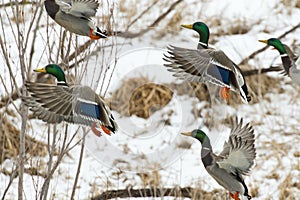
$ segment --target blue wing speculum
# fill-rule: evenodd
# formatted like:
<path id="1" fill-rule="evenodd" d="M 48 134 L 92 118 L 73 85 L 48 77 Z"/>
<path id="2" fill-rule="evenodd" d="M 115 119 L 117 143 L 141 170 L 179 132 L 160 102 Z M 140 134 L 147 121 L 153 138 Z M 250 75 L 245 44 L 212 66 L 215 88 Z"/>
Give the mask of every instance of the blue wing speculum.
<path id="1" fill-rule="evenodd" d="M 232 73 L 231 71 L 223 68 L 216 65 L 213 66 L 208 68 L 207 70 L 207 74 L 211 75 L 212 76 L 222 82 L 227 85 L 229 85 L 230 81 L 230 73 Z"/>
<path id="2" fill-rule="evenodd" d="M 84 102 L 79 102 L 75 109 L 75 111 L 77 114 L 86 116 L 91 117 L 95 119 L 101 120 L 100 119 L 100 112 L 99 105 L 95 104 L 88 103 Z"/>

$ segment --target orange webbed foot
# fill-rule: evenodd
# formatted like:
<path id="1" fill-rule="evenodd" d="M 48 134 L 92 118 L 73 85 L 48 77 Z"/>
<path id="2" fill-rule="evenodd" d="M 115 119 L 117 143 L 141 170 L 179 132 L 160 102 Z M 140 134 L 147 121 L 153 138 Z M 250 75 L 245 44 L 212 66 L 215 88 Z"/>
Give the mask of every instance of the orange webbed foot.
<path id="1" fill-rule="evenodd" d="M 239 192 L 237 192 L 234 194 L 233 194 L 230 192 L 229 191 L 230 196 L 235 200 L 240 200 L 239 197 Z"/>
<path id="2" fill-rule="evenodd" d="M 95 36 L 92 29 L 90 29 L 89 36 L 91 39 L 96 40 L 100 39 L 100 36 L 96 35 Z"/>
<path id="3" fill-rule="evenodd" d="M 111 131 L 103 125 L 101 125 L 102 130 L 108 135 L 111 135 Z"/>
<path id="4" fill-rule="evenodd" d="M 101 132 L 100 131 L 96 129 L 96 123 L 93 123 L 91 127 L 92 132 L 97 136 L 99 137 L 102 136 Z"/>
<path id="5" fill-rule="evenodd" d="M 229 92 L 230 88 L 224 87 L 222 87 L 219 92 L 220 99 L 221 98 L 222 98 L 226 100 L 229 100 L 230 96 Z"/>

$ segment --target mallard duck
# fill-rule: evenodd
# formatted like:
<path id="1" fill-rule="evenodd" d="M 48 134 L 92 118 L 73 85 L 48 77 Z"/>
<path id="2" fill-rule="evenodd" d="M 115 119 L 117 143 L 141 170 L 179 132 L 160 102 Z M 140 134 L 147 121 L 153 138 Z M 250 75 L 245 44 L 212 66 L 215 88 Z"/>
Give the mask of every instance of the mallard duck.
<path id="1" fill-rule="evenodd" d="M 276 49 L 277 49 L 280 54 L 283 66 L 285 72 L 292 80 L 294 82 L 299 85 L 300 85 L 300 60 L 299 56 L 294 54 L 294 53 L 286 44 L 282 44 L 280 40 L 276 38 L 271 38 L 267 40 L 259 40 L 259 42 L 265 43 L 268 45 L 272 46 Z"/>
<path id="2" fill-rule="evenodd" d="M 71 32 L 81 35 L 90 37 L 92 39 L 96 40 L 100 38 L 106 38 L 107 36 L 106 31 L 102 31 L 98 26 L 97 28 L 93 22 L 92 23 L 91 17 L 94 17 L 99 6 L 99 2 L 96 0 L 45 0 L 44 3 L 46 10 L 48 14 L 53 20 L 66 29 Z"/>
<path id="3" fill-rule="evenodd" d="M 63 121 L 82 125 L 91 126 L 91 129 L 96 136 L 101 136 L 101 132 L 95 128 L 99 125 L 105 133 L 109 135 L 113 132 L 117 131 L 118 127 L 111 113 L 109 108 L 101 97 L 94 92 L 91 88 L 87 86 L 75 85 L 69 86 L 66 81 L 65 75 L 62 69 L 57 64 L 50 64 L 43 68 L 34 70 L 36 72 L 51 74 L 57 79 L 57 85 L 40 83 L 26 82 L 25 85 L 31 96 L 23 97 L 23 101 L 38 118 L 49 123 L 59 123 Z"/>
<path id="4" fill-rule="evenodd" d="M 249 123 L 244 126 L 242 119 L 238 122 L 237 118 L 232 118 L 231 121 L 232 126 L 228 141 L 224 143 L 223 151 L 219 155 L 215 155 L 212 149 L 209 137 L 200 129 L 193 130 L 192 132 L 185 132 L 181 134 L 193 137 L 200 141 L 202 145 L 201 152 L 201 156 L 202 162 L 205 168 L 210 175 L 222 186 L 227 190 L 228 190 L 231 197 L 236 200 L 239 200 L 239 195 L 244 196 L 251 200 L 251 197 L 248 193 L 248 189 L 245 183 L 242 175 L 247 175 L 254 164 L 254 160 L 256 156 L 256 152 L 254 144 L 254 132 L 252 127 Z"/>
<path id="5" fill-rule="evenodd" d="M 230 89 L 240 94 L 241 98 L 244 103 L 248 103 L 252 98 L 248 95 L 248 88 L 243 74 L 239 67 L 235 63 L 229 59 L 223 51 L 215 49 L 208 47 L 209 30 L 206 24 L 202 22 L 197 22 L 191 25 L 181 25 L 186 28 L 192 29 L 198 32 L 200 36 L 199 44 L 197 49 L 189 49 L 172 46 L 168 46 L 168 51 L 169 55 L 164 55 L 164 60 L 169 63 L 163 65 L 168 68 L 168 71 L 175 72 L 174 76 L 191 81 L 204 82 L 210 82 L 217 85 L 222 87 L 219 94 L 221 98 L 228 100 L 230 96 L 228 92 Z"/>

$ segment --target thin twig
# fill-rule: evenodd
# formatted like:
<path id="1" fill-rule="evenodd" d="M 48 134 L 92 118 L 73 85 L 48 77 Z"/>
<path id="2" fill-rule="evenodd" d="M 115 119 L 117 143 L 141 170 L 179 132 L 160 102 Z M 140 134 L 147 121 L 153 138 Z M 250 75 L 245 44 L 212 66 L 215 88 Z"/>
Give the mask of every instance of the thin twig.
<path id="1" fill-rule="evenodd" d="M 10 78 L 13 82 L 12 86 L 12 90 L 13 92 L 13 87 L 18 87 L 17 80 L 16 82 L 15 76 L 12 69 L 13 69 L 12 64 L 10 58 L 11 58 L 9 54 L 10 54 L 7 50 L 7 43 L 6 39 L 5 34 L 7 28 L 4 27 L 2 17 L 0 17 L 2 24 L 1 28 L 2 28 L 3 37 L 1 37 L 0 38 L 0 43 L 3 54 L 6 62 L 6 66 L 7 66 L 9 72 Z M 9 26 L 11 29 L 15 43 L 17 44 L 18 42 L 16 38 L 16 35 L 14 29 L 13 31 L 13 26 L 11 22 L 11 20 L 9 20 Z M 9 18 L 9 16 L 7 11 L 5 8 L 5 13 L 7 18 Z M 19 97 L 21 93 L 18 93 Z M 18 89 L 17 92 L 19 92 Z M 13 13 L 14 15 L 14 12 Z M 16 16 L 15 17 L 16 19 Z M 3 38 L 3 41 L 2 39 Z"/>
<path id="2" fill-rule="evenodd" d="M 50 183 L 51 177 L 52 177 L 54 173 L 57 169 L 61 162 L 64 156 L 69 152 L 82 141 L 80 140 L 77 142 L 72 146 L 70 146 L 73 141 L 74 140 L 77 133 L 77 130 L 68 142 L 67 144 L 66 140 L 67 142 L 67 137 L 69 133 L 68 132 L 68 126 L 66 126 L 64 136 L 63 143 L 59 154 L 56 161 L 52 166 L 51 170 L 47 173 L 47 177 L 45 179 L 44 183 L 42 187 L 42 192 L 44 187 L 46 190 L 46 184 Z M 42 196 L 44 195 L 41 195 L 40 199 L 42 199 Z"/>
<path id="3" fill-rule="evenodd" d="M 8 93 L 8 89 L 2 77 L 2 75 L 0 75 L 0 77 L 1 83 L 2 83 L 6 93 L 7 93 L 7 95 L 0 99 L 0 109 L 4 107 L 6 107 L 11 103 L 13 103 L 13 101 L 14 101 L 19 98 L 19 97 L 18 93 L 20 93 L 21 89 L 20 87 L 19 92 L 12 92 L 14 93 L 10 94 Z M 19 114 L 21 115 L 21 113 L 17 107 L 13 104 L 13 105 Z"/>
<path id="4" fill-rule="evenodd" d="M 18 172 L 19 170 L 17 165 L 16 167 L 10 175 L 9 183 L 8 184 L 3 193 L 1 200 L 5 200 L 6 199 L 5 197 L 9 189 L 12 184 L 14 179 L 18 176 Z"/>
<path id="5" fill-rule="evenodd" d="M 171 5 L 167 10 L 163 13 L 152 23 L 146 28 L 141 30 L 140 32 L 134 33 L 127 31 L 123 32 L 117 31 L 112 34 L 112 35 L 116 35 L 120 37 L 127 38 L 132 38 L 139 37 L 150 31 L 151 29 L 152 28 L 158 25 L 170 12 L 174 10 L 177 5 L 183 1 L 184 0 L 178 0 L 172 4 Z"/>
<path id="6" fill-rule="evenodd" d="M 23 101 L 21 104 L 22 122 L 21 121 L 20 141 L 20 147 L 18 163 L 19 168 L 19 172 L 18 193 L 18 199 L 21 200 L 23 199 L 23 181 L 25 158 L 25 135 L 26 129 L 27 115 L 28 111 L 26 106 L 25 105 Z M 17 1 L 15 15 L 17 23 L 16 22 L 18 36 L 17 39 L 17 45 L 18 49 L 19 59 L 21 70 L 22 82 L 23 80 L 22 95 L 25 96 L 26 94 L 26 90 L 24 85 L 26 78 L 26 72 L 25 57 L 24 38 L 23 34 L 21 34 L 25 32 L 23 27 L 22 31 L 20 26 L 22 22 L 20 14 L 25 12 L 21 12 L 20 6 Z M 14 86 L 17 88 L 17 85 Z"/>
<path id="7" fill-rule="evenodd" d="M 42 17 L 41 17 L 43 12 L 42 5 L 44 4 L 41 4 L 41 0 L 40 0 L 39 4 L 40 6 L 36 9 L 36 13 L 34 15 L 35 18 L 38 9 L 39 7 L 39 11 L 40 11 L 36 21 L 34 30 L 33 31 L 33 36 L 32 34 L 33 41 L 31 43 L 30 53 L 29 60 L 29 65 L 28 63 L 29 68 L 28 70 L 27 77 L 29 77 L 32 65 L 33 55 L 35 51 L 35 44 L 36 44 L 35 42 L 37 37 L 35 36 L 37 36 L 37 32 L 39 28 L 40 21 Z M 26 45 L 28 42 L 29 36 L 31 36 L 30 31 L 29 30 L 27 36 Z M 33 24 L 33 20 L 34 20 L 33 18 L 32 22 Z"/>
<path id="8" fill-rule="evenodd" d="M 90 45 L 95 41 L 89 40 L 88 41 L 84 43 L 85 44 L 79 46 L 69 57 L 68 55 L 68 60 L 69 62 L 76 58 L 78 56 L 82 54 L 80 53 L 82 53 L 87 49 L 91 46 Z M 60 63 L 57 65 L 64 66 L 65 66 L 64 63 Z"/>
<path id="9" fill-rule="evenodd" d="M 70 199 L 73 200 L 75 195 L 76 190 L 79 177 L 81 166 L 83 158 L 83 155 L 85 147 L 85 137 L 86 133 L 85 134 L 84 132 L 83 140 L 82 138 L 81 149 L 80 153 L 79 162 L 77 168 L 77 170 L 73 186 L 71 197 Z M 85 127 L 84 129 L 83 127 L 85 133 L 86 131 L 85 132 Z"/>
<path id="10" fill-rule="evenodd" d="M 49 176 L 50 173 L 52 168 L 54 152 L 55 152 L 56 142 L 57 133 L 56 128 L 56 124 L 54 124 L 53 129 L 53 134 L 51 133 L 50 128 L 50 126 L 48 126 L 48 146 L 47 146 L 49 158 L 47 169 L 47 177 L 46 177 L 43 185 L 41 191 L 40 200 L 46 200 L 49 188 L 51 176 Z M 50 141 L 51 135 L 53 135 L 52 141 L 52 143 L 50 146 Z"/>
<path id="11" fill-rule="evenodd" d="M 127 25 L 127 30 L 135 23 L 144 15 L 160 1 L 156 0 L 142 12 L 133 20 L 132 19 L 131 23 L 129 23 L 128 27 Z"/>

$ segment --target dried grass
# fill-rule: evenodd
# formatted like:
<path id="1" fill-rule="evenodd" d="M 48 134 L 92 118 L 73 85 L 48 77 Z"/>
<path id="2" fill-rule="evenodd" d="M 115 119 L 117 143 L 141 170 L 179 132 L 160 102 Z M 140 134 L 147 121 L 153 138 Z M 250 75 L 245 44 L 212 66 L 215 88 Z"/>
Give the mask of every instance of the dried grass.
<path id="1" fill-rule="evenodd" d="M 145 119 L 150 117 L 151 114 L 160 109 L 169 103 L 170 100 L 172 99 L 173 93 L 168 87 L 151 83 L 148 84 L 144 85 L 143 85 L 134 90 L 129 100 L 129 111 L 130 115 L 134 114 Z"/>
<path id="2" fill-rule="evenodd" d="M 286 7 L 291 7 L 292 5 L 292 1 L 290 0 L 281 0 L 281 3 Z"/>
<path id="3" fill-rule="evenodd" d="M 217 32 L 218 34 L 218 36 L 227 35 L 244 34 L 245 34 L 251 30 L 252 26 L 248 24 L 247 23 L 246 19 L 236 19 L 236 21 L 231 21 L 230 23 L 226 20 L 222 20 L 222 22 L 219 27 Z M 224 27 L 227 27 L 225 30 Z M 224 24 L 225 23 L 227 24 Z"/>
<path id="4" fill-rule="evenodd" d="M 251 186 L 250 191 L 250 195 L 252 198 L 257 197 L 258 197 L 259 191 L 259 186 L 255 185 L 256 186 Z"/>
<path id="5" fill-rule="evenodd" d="M 293 11 L 292 9 L 295 8 L 300 8 L 300 1 L 298 0 L 293 0 L 295 1 L 289 0 L 281 0 L 280 4 L 284 5 L 285 7 L 285 9 L 288 15 L 291 15 Z"/>
<path id="6" fill-rule="evenodd" d="M 297 152 L 294 152 L 293 156 L 294 154 L 294 158 L 295 157 L 299 158 L 300 156 L 300 151 L 295 151 Z"/>
<path id="7" fill-rule="evenodd" d="M 206 199 L 215 200 L 230 200 L 230 196 L 227 192 L 223 190 L 219 190 L 215 189 L 215 190 L 209 192 L 205 191 L 200 188 L 192 188 L 188 187 L 184 188 L 177 187 L 169 188 L 163 187 L 161 184 L 157 187 L 151 187 L 147 186 L 143 188 L 139 189 L 133 189 L 132 186 L 129 187 L 125 189 L 113 190 L 109 190 L 97 195 L 95 195 L 90 199 L 95 200 L 113 199 L 117 197 L 121 198 L 140 197 L 145 197 L 152 198 L 157 197 L 162 199 L 165 197 L 171 197 L 171 195 L 174 199 L 178 199 L 189 198 L 193 200 L 208 200 Z"/>
<path id="8" fill-rule="evenodd" d="M 150 173 L 137 173 L 137 174 L 141 180 L 144 188 L 146 187 L 155 188 L 159 187 L 162 181 L 161 180 L 161 175 L 160 175 L 158 170 L 155 170 Z"/>
<path id="9" fill-rule="evenodd" d="M 280 185 L 279 187 L 280 189 L 279 200 L 295 200 L 299 198 L 294 195 L 293 189 L 295 185 L 292 181 L 293 179 L 292 180 L 292 175 L 290 174 L 288 174 L 284 180 Z"/>
<path id="10" fill-rule="evenodd" d="M 130 19 L 134 17 L 137 13 L 137 6 L 134 6 L 140 3 L 138 2 L 140 1 L 134 2 L 132 2 L 124 0 L 120 0 L 118 4 L 118 8 L 120 12 L 125 13 L 126 13 L 126 18 L 127 18 L 129 22 L 130 20 Z M 127 8 L 129 7 L 130 9 Z"/>
<path id="11" fill-rule="evenodd" d="M 168 84 L 169 88 L 170 88 L 175 91 L 176 91 L 177 95 L 181 96 L 182 95 L 186 95 L 191 97 L 195 97 L 199 99 L 199 101 L 210 101 L 210 98 L 208 89 L 206 85 L 202 83 L 192 82 L 183 82 L 179 84 L 175 83 Z"/>
<path id="12" fill-rule="evenodd" d="M 280 80 L 277 79 L 279 78 L 274 78 L 269 76 L 265 74 L 262 74 L 258 75 L 246 76 L 245 78 L 248 86 L 249 94 L 251 97 L 251 104 L 256 103 L 258 103 L 262 97 L 266 94 L 272 91 L 276 90 L 280 91 Z M 230 105 L 234 105 L 242 103 L 240 99 L 240 95 L 233 92 L 230 92 L 231 96 L 229 103 Z"/>
<path id="13" fill-rule="evenodd" d="M 300 8 L 300 0 L 297 0 L 295 4 L 296 9 L 297 8 Z"/>
<path id="14" fill-rule="evenodd" d="M 146 77 L 141 77 L 139 78 L 132 78 L 122 81 L 122 83 L 118 89 L 112 93 L 111 99 L 109 99 L 112 110 L 119 112 L 121 116 L 128 116 L 135 115 L 147 119 L 156 111 L 161 109 L 169 103 L 175 90 L 177 95 L 187 95 L 191 97 L 195 97 L 199 99 L 199 101 L 205 101 L 210 102 L 211 98 L 206 85 L 202 83 L 191 82 L 173 83 L 162 85 L 155 84 Z M 277 88 L 278 90 L 280 81 L 277 79 L 270 77 L 265 74 L 261 74 L 259 75 L 254 75 L 246 78 L 252 100 L 251 103 L 256 103 L 267 93 Z M 227 103 L 233 106 L 243 103 L 241 102 L 240 95 L 230 91 L 231 98 Z"/>
<path id="15" fill-rule="evenodd" d="M 149 79 L 145 77 L 139 78 L 132 78 L 127 80 L 123 80 L 120 88 L 115 91 L 112 95 L 111 100 L 110 98 L 111 104 L 111 108 L 119 112 L 121 116 L 127 116 L 136 115 L 143 118 L 149 118 L 151 114 L 167 105 L 172 98 L 173 92 L 169 88 L 165 86 L 152 83 Z"/>
<path id="16" fill-rule="evenodd" d="M 271 179 L 279 180 L 280 178 L 279 174 L 274 172 L 271 174 L 266 176 L 266 178 Z"/>
<path id="17" fill-rule="evenodd" d="M 166 25 L 163 26 L 165 27 L 158 29 L 153 37 L 154 40 L 159 40 L 168 34 L 172 34 L 174 35 L 178 34 L 179 31 L 180 33 L 181 28 L 180 24 L 182 20 L 182 13 L 183 7 L 181 6 L 179 6 L 175 13 L 173 15 L 169 20 Z"/>
<path id="18" fill-rule="evenodd" d="M 0 123 L 0 153 L 1 151 L 0 160 L 0 164 L 5 160 L 11 158 L 15 158 L 17 157 L 19 153 L 20 143 L 20 130 L 15 127 L 12 122 L 8 119 L 1 112 L 0 114 L 0 118 L 2 123 Z M 41 156 L 42 157 L 46 155 L 47 155 L 47 151 L 46 144 L 36 140 L 30 136 L 26 136 L 26 140 L 25 145 L 26 154 L 31 157 L 37 156 Z"/>

